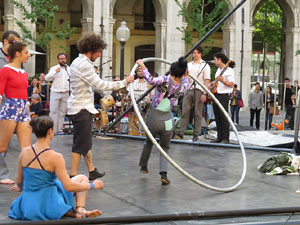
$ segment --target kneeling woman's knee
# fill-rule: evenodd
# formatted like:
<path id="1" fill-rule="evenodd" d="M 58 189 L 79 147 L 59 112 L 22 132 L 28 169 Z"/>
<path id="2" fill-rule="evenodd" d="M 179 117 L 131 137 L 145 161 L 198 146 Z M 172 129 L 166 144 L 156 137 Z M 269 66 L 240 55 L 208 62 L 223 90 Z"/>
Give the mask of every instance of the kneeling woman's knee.
<path id="1" fill-rule="evenodd" d="M 80 183 L 89 183 L 89 180 L 87 176 L 85 175 L 77 175 L 77 176 L 80 181 Z"/>

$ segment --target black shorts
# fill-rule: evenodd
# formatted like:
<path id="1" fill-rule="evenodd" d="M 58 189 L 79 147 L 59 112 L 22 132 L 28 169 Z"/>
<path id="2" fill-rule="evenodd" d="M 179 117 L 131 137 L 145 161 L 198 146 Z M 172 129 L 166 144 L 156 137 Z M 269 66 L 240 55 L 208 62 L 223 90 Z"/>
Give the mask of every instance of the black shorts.
<path id="1" fill-rule="evenodd" d="M 84 156 L 88 153 L 88 151 L 92 149 L 92 134 L 93 116 L 90 112 L 85 109 L 83 109 L 78 113 L 74 115 L 70 115 L 70 118 L 73 124 L 73 139 L 72 152 L 80 154 Z"/>

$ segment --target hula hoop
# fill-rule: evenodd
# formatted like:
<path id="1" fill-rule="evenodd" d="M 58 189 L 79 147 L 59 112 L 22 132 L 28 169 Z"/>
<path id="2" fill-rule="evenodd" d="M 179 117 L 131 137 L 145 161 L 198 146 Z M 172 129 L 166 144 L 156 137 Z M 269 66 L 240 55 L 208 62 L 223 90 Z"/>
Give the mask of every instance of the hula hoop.
<path id="1" fill-rule="evenodd" d="M 241 177 L 239 181 L 234 185 L 230 187 L 224 188 L 216 187 L 205 183 L 196 178 L 187 172 L 183 169 L 173 160 L 169 156 L 161 147 L 153 136 L 149 130 L 142 117 L 140 113 L 134 97 L 134 91 L 131 83 L 129 86 L 130 95 L 134 109 L 146 133 L 150 139 L 157 148 L 162 155 L 167 159 L 170 164 L 182 174 L 189 179 L 195 183 L 203 187 L 214 191 L 221 192 L 230 192 L 238 188 L 243 182 L 245 178 L 246 174 L 246 166 L 247 168 L 245 150 L 243 144 L 240 139 L 236 128 L 228 114 L 220 103 L 212 93 L 200 82 L 193 76 L 189 75 L 192 79 L 202 87 L 212 98 L 224 114 L 226 118 L 229 122 L 233 129 L 238 141 L 241 150 L 243 162 L 243 169 Z M 153 61 L 165 63 L 170 65 L 172 63 L 167 60 L 159 58 L 146 58 L 142 61 L 147 62 Z M 138 65 L 136 63 L 131 70 L 130 75 L 134 75 L 136 69 L 137 69 Z"/>

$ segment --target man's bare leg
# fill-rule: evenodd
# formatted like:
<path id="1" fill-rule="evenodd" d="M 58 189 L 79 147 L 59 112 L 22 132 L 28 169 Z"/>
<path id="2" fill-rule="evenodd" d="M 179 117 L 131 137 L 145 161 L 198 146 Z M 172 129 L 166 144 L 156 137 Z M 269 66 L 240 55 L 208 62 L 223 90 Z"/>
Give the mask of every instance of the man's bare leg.
<path id="1" fill-rule="evenodd" d="M 94 171 L 95 168 L 94 167 L 92 159 L 92 153 L 90 149 L 88 152 L 84 157 L 84 159 L 89 171 L 90 172 Z"/>
<path id="2" fill-rule="evenodd" d="M 80 162 L 81 158 L 81 154 L 72 152 L 72 157 L 71 172 L 71 176 L 76 176 L 78 171 L 78 169 Z"/>

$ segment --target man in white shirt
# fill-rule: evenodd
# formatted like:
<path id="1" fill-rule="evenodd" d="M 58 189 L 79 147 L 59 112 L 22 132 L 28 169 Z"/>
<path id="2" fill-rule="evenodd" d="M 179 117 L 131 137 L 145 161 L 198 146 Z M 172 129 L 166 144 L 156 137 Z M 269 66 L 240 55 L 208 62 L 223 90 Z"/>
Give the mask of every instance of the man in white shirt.
<path id="1" fill-rule="evenodd" d="M 214 63 L 218 69 L 216 72 L 215 78 L 217 83 L 217 86 L 215 95 L 228 114 L 228 108 L 230 96 L 230 93 L 232 93 L 234 84 L 234 73 L 233 69 L 236 64 L 232 61 L 229 65 L 229 67 L 226 67 L 226 63 L 230 60 L 222 53 L 216 53 L 214 56 Z M 230 125 L 224 114 L 214 102 L 213 106 L 215 117 L 217 128 L 217 138 L 214 142 L 220 143 L 229 144 L 229 131 Z M 214 82 L 210 85 L 213 86 Z"/>
<path id="2" fill-rule="evenodd" d="M 54 120 L 54 125 L 53 130 L 55 134 L 63 134 L 62 127 L 63 129 L 64 118 L 66 114 L 67 110 L 67 103 L 69 95 L 69 81 L 70 67 L 66 65 L 67 57 L 65 53 L 59 53 L 57 56 L 58 64 L 50 68 L 49 73 L 45 76 L 45 80 L 48 82 L 52 81 L 50 99 L 50 117 Z"/>
<path id="3" fill-rule="evenodd" d="M 201 130 L 201 125 L 203 104 L 206 100 L 206 96 L 207 94 L 200 85 L 196 84 L 191 78 L 190 81 L 190 89 L 186 94 L 183 100 L 182 111 L 182 116 L 180 122 L 180 127 L 177 133 L 174 138 L 177 139 L 182 139 L 186 128 L 190 119 L 190 113 L 194 105 L 194 129 L 193 140 L 195 143 L 198 139 L 199 134 Z M 188 64 L 188 70 L 190 74 L 200 80 L 201 83 L 207 86 L 209 85 L 211 77 L 210 74 L 210 67 L 202 58 L 203 54 L 203 50 L 200 46 L 193 51 L 193 61 Z"/>
<path id="4" fill-rule="evenodd" d="M 123 81 L 110 82 L 102 80 L 95 71 L 93 63 L 102 54 L 102 50 L 106 48 L 106 45 L 99 35 L 92 34 L 85 34 L 77 43 L 77 47 L 80 53 L 78 57 L 72 62 L 71 67 L 70 78 L 71 94 L 68 100 L 68 113 L 73 124 L 72 162 L 71 177 L 77 175 L 79 165 L 82 154 L 89 171 L 89 179 L 94 180 L 105 175 L 105 172 L 99 172 L 94 166 L 92 160 L 92 134 L 93 114 L 99 113 L 94 106 L 94 90 L 104 91 L 105 90 L 117 90 L 127 86 L 127 84 L 133 82 L 135 77 L 129 76 Z"/>

